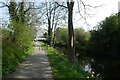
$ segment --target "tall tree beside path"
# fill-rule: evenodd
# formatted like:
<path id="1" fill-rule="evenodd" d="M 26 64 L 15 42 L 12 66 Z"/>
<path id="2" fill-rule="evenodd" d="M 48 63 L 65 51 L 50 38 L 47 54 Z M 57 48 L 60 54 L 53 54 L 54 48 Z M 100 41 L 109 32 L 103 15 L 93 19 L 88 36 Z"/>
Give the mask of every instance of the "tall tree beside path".
<path id="1" fill-rule="evenodd" d="M 74 34 L 73 21 L 72 22 L 73 18 L 73 13 L 74 1 L 72 0 L 67 0 L 68 14 L 68 45 L 69 51 L 69 55 L 68 55 L 71 62 L 72 63 L 76 63 L 75 52 L 74 39 Z"/>

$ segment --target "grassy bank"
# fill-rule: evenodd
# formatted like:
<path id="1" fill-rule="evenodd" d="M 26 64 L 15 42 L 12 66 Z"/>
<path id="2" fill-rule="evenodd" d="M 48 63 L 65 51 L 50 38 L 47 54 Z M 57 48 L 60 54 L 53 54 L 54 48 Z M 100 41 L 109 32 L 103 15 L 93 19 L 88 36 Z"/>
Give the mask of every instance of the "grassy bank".
<path id="1" fill-rule="evenodd" d="M 24 50 L 17 47 L 13 45 L 11 45 L 11 46 L 7 44 L 3 44 L 2 50 L 3 48 L 2 53 L 2 76 L 3 78 L 12 72 L 15 71 L 19 64 L 25 60 L 25 58 L 29 56 L 29 54 L 30 56 L 34 49 L 33 47 L 34 43 L 35 42 L 31 42 L 31 44 L 28 44 L 28 48 Z"/>
<path id="2" fill-rule="evenodd" d="M 49 57 L 51 68 L 52 66 L 53 75 L 54 79 L 64 78 L 65 79 L 69 79 L 69 78 L 73 80 L 78 80 L 78 79 L 82 80 L 80 79 L 85 80 L 87 79 L 88 80 L 87 76 L 88 78 L 90 75 L 90 74 L 86 72 L 80 67 L 70 63 L 68 60 L 68 59 L 64 54 L 59 52 L 59 54 L 57 50 L 52 47 L 49 46 L 49 45 L 42 43 L 40 43 L 44 48 L 47 52 Z"/>

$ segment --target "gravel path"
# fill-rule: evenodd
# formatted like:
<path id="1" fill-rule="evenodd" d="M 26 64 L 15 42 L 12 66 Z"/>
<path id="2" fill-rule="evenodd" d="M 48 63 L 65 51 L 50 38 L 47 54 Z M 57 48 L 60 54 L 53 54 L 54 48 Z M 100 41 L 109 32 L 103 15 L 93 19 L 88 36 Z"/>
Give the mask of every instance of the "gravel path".
<path id="1" fill-rule="evenodd" d="M 46 79 L 50 80 L 54 80 L 51 78 L 53 77 L 52 74 L 51 67 L 50 67 L 48 58 L 47 53 L 46 53 L 42 50 L 42 46 L 41 48 L 38 42 L 35 42 L 35 51 L 34 52 L 30 57 L 26 58 L 26 60 L 22 63 L 20 65 L 16 70 L 16 71 L 11 74 L 6 78 L 10 78 L 8 79 L 13 78 L 23 78 L 21 79 L 25 78 L 24 79 L 34 78 L 34 80 L 37 79 L 45 79 L 46 80 Z"/>

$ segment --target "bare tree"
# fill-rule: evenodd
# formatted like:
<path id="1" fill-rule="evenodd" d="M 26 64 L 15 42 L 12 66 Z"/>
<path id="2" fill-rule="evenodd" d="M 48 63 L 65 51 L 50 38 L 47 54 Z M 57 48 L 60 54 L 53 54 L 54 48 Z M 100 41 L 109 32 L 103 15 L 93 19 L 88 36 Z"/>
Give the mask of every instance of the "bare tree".
<path id="1" fill-rule="evenodd" d="M 72 62 L 70 63 L 76 63 L 75 50 L 75 46 L 74 42 L 75 44 L 74 33 L 73 20 L 72 22 L 73 18 L 73 12 L 74 2 L 75 4 L 74 0 L 67 0 L 67 8 L 65 5 L 57 4 L 60 6 L 68 9 L 68 47 L 69 51 L 68 49 L 69 53 L 68 51 L 69 55 L 68 53 L 69 60 Z M 77 0 L 78 6 L 78 12 L 80 15 L 83 20 L 84 18 L 85 23 L 87 24 L 86 20 L 88 16 L 94 15 L 92 14 L 87 13 L 87 10 L 96 9 L 97 7 L 101 7 L 103 5 L 98 6 L 94 6 L 86 4 L 81 0 Z M 81 13 L 83 10 L 83 14 Z"/>
<path id="2" fill-rule="evenodd" d="M 54 45 L 54 42 L 55 38 L 54 40 L 55 33 L 54 29 L 55 30 L 57 26 L 57 24 L 58 26 L 60 22 L 64 19 L 66 15 L 65 14 L 67 10 L 64 9 L 66 8 L 63 8 L 58 5 L 57 6 L 57 2 L 47 2 L 43 3 L 40 4 L 46 5 L 44 7 L 44 9 L 46 11 L 41 12 L 45 14 L 43 14 L 44 21 L 47 22 L 43 24 L 47 24 L 48 29 L 47 33 L 48 31 L 48 43 L 50 46 Z M 54 35 L 54 36 L 52 35 L 53 33 Z"/>

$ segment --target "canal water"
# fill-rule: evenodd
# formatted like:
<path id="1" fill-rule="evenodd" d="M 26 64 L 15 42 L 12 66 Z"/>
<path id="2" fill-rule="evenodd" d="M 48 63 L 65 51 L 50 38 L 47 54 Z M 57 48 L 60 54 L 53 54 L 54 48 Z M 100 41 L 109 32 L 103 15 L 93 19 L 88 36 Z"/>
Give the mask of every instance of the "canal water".
<path id="1" fill-rule="evenodd" d="M 110 58 L 102 59 L 102 58 L 98 60 L 96 60 L 93 58 L 91 58 L 87 56 L 80 56 L 80 58 L 78 58 L 78 61 L 79 65 L 84 69 L 82 70 L 86 70 L 85 71 L 90 73 L 92 77 L 94 77 L 98 80 L 105 80 L 109 79 L 116 80 L 120 80 L 119 74 L 120 72 L 120 66 L 119 68 L 120 64 L 120 59 L 114 59 Z"/>
<path id="2" fill-rule="evenodd" d="M 81 68 L 82 66 L 83 70 L 91 74 L 91 78 L 92 77 L 96 78 L 96 80 L 120 80 L 120 75 L 119 77 L 120 69 L 120 59 L 118 58 L 114 58 L 113 56 L 111 57 L 107 57 L 109 56 L 105 57 L 104 56 L 102 57 L 97 59 L 96 57 L 96 59 L 92 57 L 90 57 L 86 55 L 78 55 L 77 59 L 78 63 L 80 66 Z M 64 48 L 59 48 L 57 47 L 56 49 L 61 52 L 68 53 L 65 51 L 68 51 Z"/>

